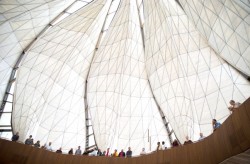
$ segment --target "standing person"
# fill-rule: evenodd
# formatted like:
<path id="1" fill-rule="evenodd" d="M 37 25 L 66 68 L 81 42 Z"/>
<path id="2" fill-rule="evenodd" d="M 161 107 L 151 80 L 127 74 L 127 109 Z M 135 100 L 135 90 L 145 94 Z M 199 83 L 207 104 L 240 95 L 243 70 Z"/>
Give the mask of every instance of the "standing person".
<path id="1" fill-rule="evenodd" d="M 107 148 L 107 150 L 105 156 L 109 156 L 109 152 L 110 148 Z"/>
<path id="2" fill-rule="evenodd" d="M 11 140 L 15 142 L 18 141 L 19 137 L 19 132 L 15 132 L 17 133 L 13 135 L 11 139 Z"/>
<path id="3" fill-rule="evenodd" d="M 121 157 L 125 157 L 125 153 L 122 148 L 121 151 L 118 156 Z"/>
<path id="4" fill-rule="evenodd" d="M 216 121 L 218 120 L 214 119 L 212 121 L 213 131 L 214 131 L 220 127 L 221 125 L 222 124 Z"/>
<path id="5" fill-rule="evenodd" d="M 34 145 L 34 147 L 40 148 L 40 141 L 38 140 Z"/>
<path id="6" fill-rule="evenodd" d="M 114 157 L 118 157 L 118 154 L 117 149 L 115 149 L 113 154 L 111 155 Z"/>
<path id="7" fill-rule="evenodd" d="M 157 146 L 156 151 L 162 150 L 162 147 L 160 142 L 157 142 Z"/>
<path id="8" fill-rule="evenodd" d="M 73 148 L 71 148 L 68 153 L 68 154 L 72 155 L 73 153 Z"/>
<path id="9" fill-rule="evenodd" d="M 52 145 L 51 147 L 52 143 L 50 141 L 48 145 L 46 143 L 45 149 L 49 151 L 52 151 Z"/>
<path id="10" fill-rule="evenodd" d="M 162 150 L 165 150 L 166 148 L 165 143 L 166 142 L 162 141 Z"/>
<path id="11" fill-rule="evenodd" d="M 128 151 L 126 153 L 126 157 L 132 157 L 132 154 L 131 147 L 128 147 Z"/>
<path id="12" fill-rule="evenodd" d="M 186 142 L 185 140 L 184 145 L 190 144 L 193 143 L 189 138 L 190 137 L 186 136 Z"/>
<path id="13" fill-rule="evenodd" d="M 229 102 L 230 106 L 227 108 L 232 112 L 233 112 L 237 109 L 238 109 L 241 104 L 241 103 L 233 101 L 235 100 L 230 100 Z"/>
<path id="14" fill-rule="evenodd" d="M 28 139 L 25 140 L 25 144 L 28 145 L 33 145 L 34 144 L 33 141 L 32 135 L 30 135 Z"/>
<path id="15" fill-rule="evenodd" d="M 81 155 L 82 154 L 81 147 L 79 145 L 78 148 L 75 152 L 75 155 Z"/>
<path id="16" fill-rule="evenodd" d="M 142 148 L 142 152 L 141 150 L 140 155 L 146 155 L 145 148 Z"/>

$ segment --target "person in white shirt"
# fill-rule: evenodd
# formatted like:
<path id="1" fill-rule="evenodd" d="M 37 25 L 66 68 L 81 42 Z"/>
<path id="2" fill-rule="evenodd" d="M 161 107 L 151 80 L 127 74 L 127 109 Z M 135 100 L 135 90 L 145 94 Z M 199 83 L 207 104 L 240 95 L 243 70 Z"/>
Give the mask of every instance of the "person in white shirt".
<path id="1" fill-rule="evenodd" d="M 146 155 L 145 148 L 142 148 L 142 152 L 141 150 L 140 155 Z"/>
<path id="2" fill-rule="evenodd" d="M 49 151 L 52 151 L 52 147 L 51 144 L 53 143 L 49 142 L 48 146 L 46 143 L 45 149 Z"/>
<path id="3" fill-rule="evenodd" d="M 165 150 L 166 148 L 165 143 L 166 142 L 162 141 L 162 150 Z"/>
<path id="4" fill-rule="evenodd" d="M 97 156 L 97 153 L 98 151 L 96 147 L 90 154 L 89 152 L 89 156 Z"/>
<path id="5" fill-rule="evenodd" d="M 79 145 L 78 148 L 75 152 L 75 155 L 81 155 L 82 154 L 81 147 Z"/>

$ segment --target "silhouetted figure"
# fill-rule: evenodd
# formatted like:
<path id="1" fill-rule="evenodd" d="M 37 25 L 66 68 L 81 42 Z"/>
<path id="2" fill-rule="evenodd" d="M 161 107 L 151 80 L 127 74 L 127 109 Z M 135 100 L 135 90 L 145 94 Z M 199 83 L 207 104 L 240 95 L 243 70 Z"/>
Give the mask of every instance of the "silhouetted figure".
<path id="1" fill-rule="evenodd" d="M 34 145 L 34 147 L 40 148 L 40 141 L 38 140 Z"/>
<path id="2" fill-rule="evenodd" d="M 177 140 L 175 139 L 172 144 L 174 146 L 172 147 L 176 147 L 180 145 L 179 144 Z"/>
<path id="3" fill-rule="evenodd" d="M 83 153 L 83 155 L 88 155 L 88 152 L 85 150 Z"/>
<path id="4" fill-rule="evenodd" d="M 33 145 L 33 139 L 31 134 L 28 139 L 25 140 L 25 144 L 28 145 Z"/>
<path id="5" fill-rule="evenodd" d="M 71 148 L 68 153 L 68 154 L 72 155 L 73 153 L 73 148 Z"/>
<path id="6" fill-rule="evenodd" d="M 13 135 L 11 139 L 11 140 L 15 142 L 18 141 L 19 137 L 19 132 L 15 132 L 17 133 Z"/>
<path id="7" fill-rule="evenodd" d="M 128 147 L 128 151 L 126 153 L 126 157 L 132 157 L 132 152 L 130 147 Z"/>
<path id="8" fill-rule="evenodd" d="M 56 149 L 56 153 L 62 154 L 62 148 L 60 147 L 57 151 Z"/>
<path id="9" fill-rule="evenodd" d="M 184 145 L 190 144 L 193 143 L 189 138 L 190 137 L 186 136 L 186 142 L 185 140 Z"/>

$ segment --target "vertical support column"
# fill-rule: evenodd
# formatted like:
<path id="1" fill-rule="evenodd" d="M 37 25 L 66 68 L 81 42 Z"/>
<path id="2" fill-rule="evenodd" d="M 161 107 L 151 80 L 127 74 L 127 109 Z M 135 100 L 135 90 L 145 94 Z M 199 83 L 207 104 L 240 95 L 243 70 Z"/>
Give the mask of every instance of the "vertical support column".
<path id="1" fill-rule="evenodd" d="M 169 123 L 166 118 L 156 99 L 154 95 L 153 90 L 150 83 L 150 82 L 148 77 L 148 81 L 150 88 L 150 90 L 153 96 L 153 98 L 157 106 L 159 112 L 161 116 L 163 122 L 165 126 L 168 136 L 169 141 L 172 146 L 173 140 L 172 134 L 174 134 L 178 142 L 179 143 L 180 143 L 173 130 L 170 131 Z M 145 53 L 145 44 L 144 31 L 142 22 L 139 12 L 140 14 L 140 10 L 137 2 L 137 8 L 138 12 L 137 12 L 138 14 L 140 25 L 142 39 L 144 51 Z M 150 145 L 151 147 L 151 142 Z"/>
<path id="2" fill-rule="evenodd" d="M 84 96 L 85 110 L 85 116 L 86 130 L 86 136 L 85 151 L 89 146 L 89 136 L 88 138 L 89 134 L 89 125 L 88 127 L 89 123 L 88 109 L 87 96 L 87 85 L 88 81 L 86 79 L 85 84 L 85 91 Z"/>
<path id="3" fill-rule="evenodd" d="M 103 34 L 104 30 L 104 29 L 109 12 L 110 8 L 111 8 L 112 2 L 111 2 L 107 13 L 104 20 L 101 32 L 100 32 L 98 40 L 96 44 L 94 53 L 91 60 L 89 69 L 88 70 L 85 83 L 84 99 L 85 105 L 85 113 L 86 129 L 86 136 L 85 151 L 88 152 L 88 149 L 96 147 L 98 148 L 98 146 L 95 139 L 94 131 L 94 129 L 92 134 L 89 133 L 89 129 L 92 125 L 88 124 L 91 122 L 91 118 L 89 116 L 89 110 L 87 98 L 88 84 L 89 72 L 90 74 L 91 67 L 94 60 L 95 55 L 97 51 Z M 93 135 L 95 143 L 94 145 L 90 146 L 89 143 L 89 137 L 91 136 Z"/>

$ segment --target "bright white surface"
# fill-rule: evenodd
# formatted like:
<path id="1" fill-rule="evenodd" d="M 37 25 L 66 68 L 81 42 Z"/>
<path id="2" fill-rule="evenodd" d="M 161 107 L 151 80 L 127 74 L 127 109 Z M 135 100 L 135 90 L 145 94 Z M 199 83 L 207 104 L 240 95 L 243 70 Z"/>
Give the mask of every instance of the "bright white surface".
<path id="1" fill-rule="evenodd" d="M 196 27 L 208 41 L 209 45 L 224 59 L 228 62 L 246 75 L 250 76 L 250 18 L 249 1 L 245 3 L 245 7 L 242 5 L 238 5 L 241 3 L 243 4 L 243 0 L 238 0 L 236 4 L 236 0 L 228 0 L 224 1 L 210 0 L 203 1 L 199 0 L 191 0 L 193 1 L 185 0 L 180 0 L 181 4 L 183 5 L 184 9 L 188 16 L 194 23 Z M 196 10 L 197 7 L 200 10 Z"/>
<path id="2" fill-rule="evenodd" d="M 144 52 L 142 44 L 142 40 L 136 2 L 132 0 L 133 1 L 122 1 L 118 10 L 97 52 L 91 67 L 90 77 L 88 81 L 88 101 L 92 119 L 93 126 L 98 147 L 102 150 L 106 150 L 106 148 L 110 147 L 112 153 L 117 148 L 119 152 L 122 149 L 127 150 L 130 145 L 134 155 L 138 155 L 143 147 L 148 151 L 150 151 L 150 146 L 149 137 L 151 137 L 152 146 L 151 150 L 155 150 L 156 142 L 166 140 L 167 138 L 167 133 L 153 98 L 148 81 L 145 66 Z"/>
<path id="3" fill-rule="evenodd" d="M 84 150 L 85 144 L 85 114 L 84 93 L 86 77 L 99 35 L 103 23 L 109 7 L 111 0 L 99 0 L 91 4 L 71 15 L 58 24 L 54 26 L 38 40 L 26 55 L 19 69 L 16 85 L 15 98 L 13 114 L 13 125 L 14 131 L 19 131 L 21 141 L 25 140 L 31 133 L 36 140 L 40 140 L 42 144 L 52 142 L 54 148 L 62 147 L 66 149 L 80 145 Z"/>
<path id="4" fill-rule="evenodd" d="M 52 20 L 68 6 L 75 0 L 24 0 L 20 1 L 16 0 L 8 1 L 10 0 L 1 0 L 0 5 L 0 52 L 0 105 L 2 102 L 2 100 L 5 93 L 8 82 L 13 68 L 18 58 L 24 50 L 46 26 Z"/>
<path id="5" fill-rule="evenodd" d="M 123 0 L 118 13 L 115 12 L 120 0 L 114 0 L 110 9 L 111 0 L 97 0 L 83 8 L 74 13 L 53 26 L 35 43 L 25 57 L 18 72 L 14 101 L 13 122 L 14 131 L 20 131 L 20 140 L 24 140 L 28 135 L 33 134 L 35 140 L 41 140 L 41 144 L 51 141 L 54 149 L 61 147 L 66 151 L 71 147 L 76 148 L 79 144 L 84 150 L 85 140 L 85 115 L 84 92 L 87 73 L 91 67 L 90 77 L 88 81 L 88 105 L 97 144 L 103 150 L 110 146 L 112 153 L 114 149 L 125 149 L 130 145 L 134 155 L 139 153 L 144 146 L 147 152 L 155 150 L 157 142 L 165 140 L 168 144 L 166 131 L 154 100 L 154 96 L 165 114 L 178 138 L 183 142 L 187 134 L 194 140 L 198 139 L 200 130 L 206 136 L 212 133 L 211 119 L 215 118 L 221 122 L 225 120 L 229 114 L 227 107 L 230 99 L 242 102 L 250 96 L 249 82 L 234 69 L 221 59 L 230 56 L 230 63 L 245 73 L 250 69 L 247 65 L 249 58 L 248 52 L 249 46 L 249 15 L 230 0 L 225 1 L 225 6 L 219 1 L 192 2 L 181 0 L 187 15 L 182 10 L 174 0 L 165 1 L 137 0 Z M 3 95 L 12 68 L 22 51 L 53 18 L 69 5 L 71 1 L 54 0 L 47 3 L 41 0 L 32 1 L 28 0 L 24 1 L 22 6 L 18 1 L 13 1 L 17 5 L 4 5 L 10 2 L 3 0 L 0 4 L 1 15 L 0 36 L 1 61 L 0 59 L 1 94 Z M 104 27 L 105 31 L 92 65 L 90 63 L 94 54 L 96 45 L 107 13 L 109 13 Z M 145 34 L 145 54 L 142 37 L 138 15 L 140 15 Z M 206 13 L 219 12 L 221 17 L 214 17 L 212 13 L 206 17 Z M 225 39 L 230 36 L 233 28 L 232 36 L 237 37 L 230 42 Z M 225 48 L 231 50 L 227 51 L 222 50 L 223 41 L 227 41 Z M 205 22 L 212 22 L 216 27 L 206 26 Z M 235 22 L 229 21 L 236 13 Z M 225 13 L 231 15 L 229 20 Z M 11 119 L 4 116 L 5 121 Z M 221 36 L 227 36 L 221 41 Z M 213 47 L 214 42 L 219 47 Z M 149 90 L 151 85 L 153 93 Z M 84 0 L 79 4 L 85 4 Z"/>
<path id="6" fill-rule="evenodd" d="M 180 141 L 184 142 L 187 135 L 196 141 L 200 132 L 207 136 L 212 132 L 212 127 L 211 122 L 213 118 L 217 119 L 219 122 L 223 122 L 230 114 L 227 106 L 230 99 L 235 99 L 241 102 L 250 96 L 250 86 L 248 81 L 230 66 L 222 60 L 201 36 L 177 3 L 173 0 L 166 1 L 160 0 L 157 3 L 150 0 L 144 0 L 145 8 L 145 40 L 147 65 L 146 65 L 149 75 L 149 79 L 156 98 Z"/>

